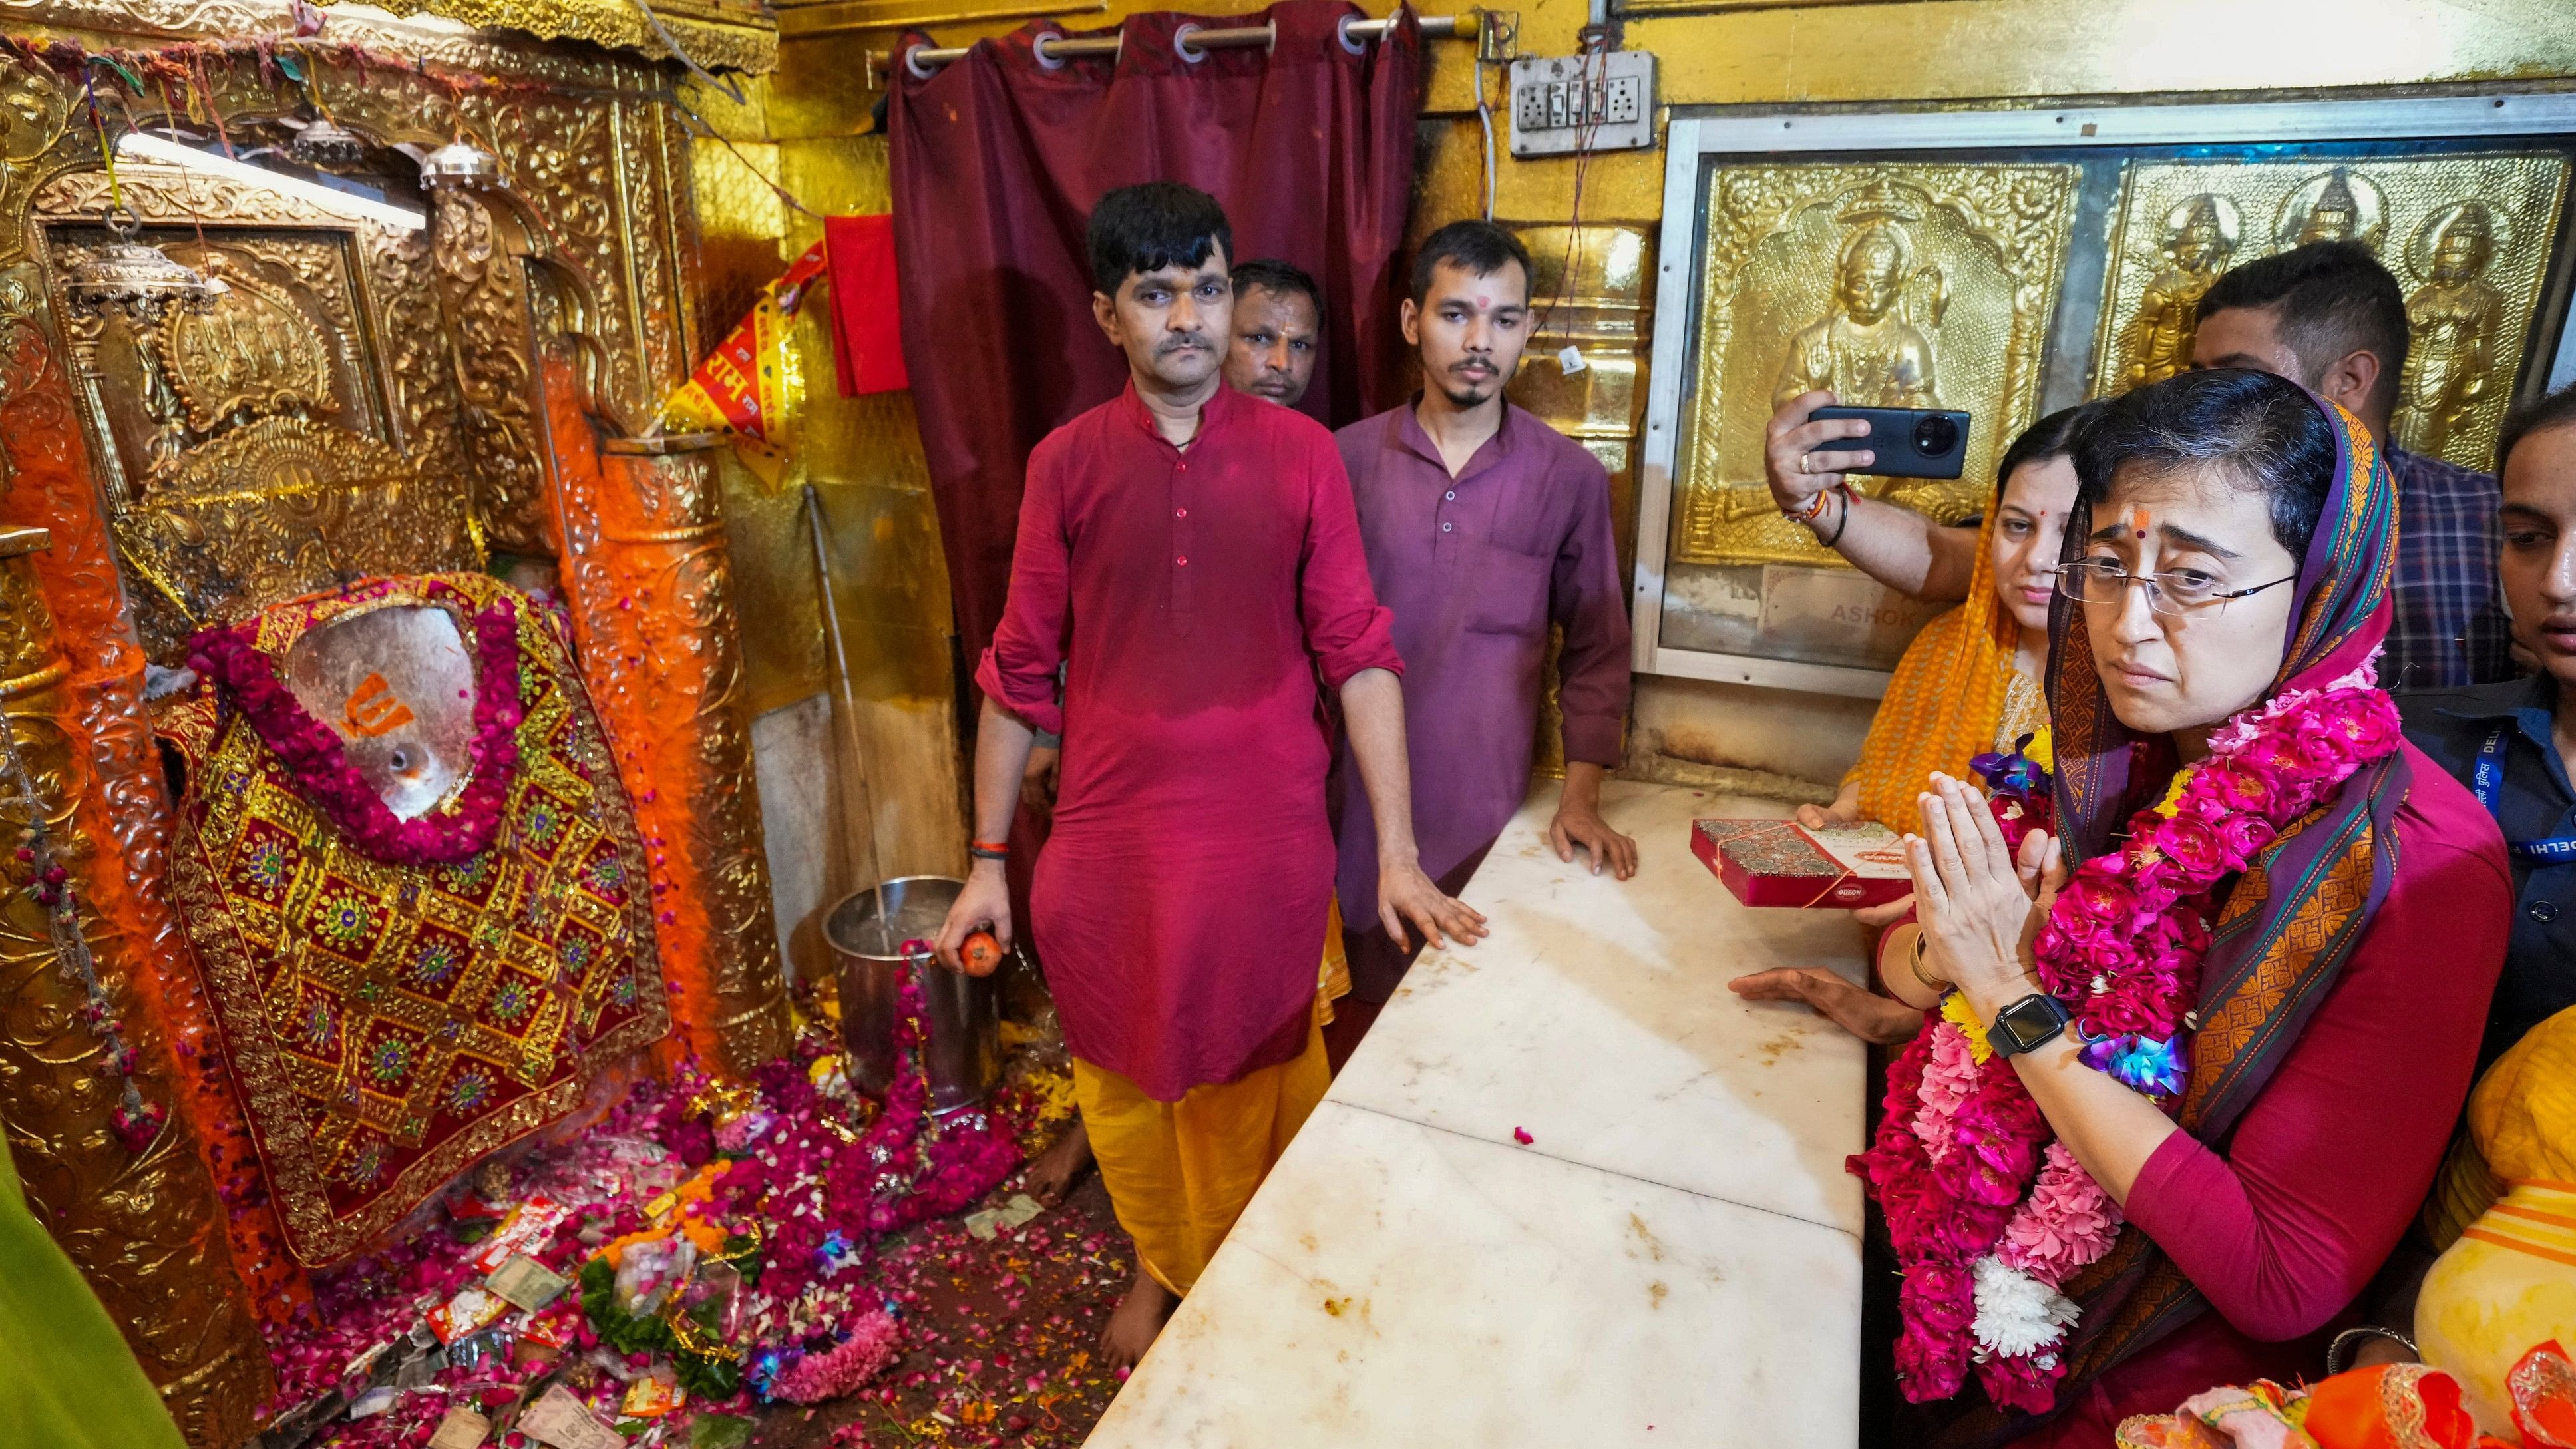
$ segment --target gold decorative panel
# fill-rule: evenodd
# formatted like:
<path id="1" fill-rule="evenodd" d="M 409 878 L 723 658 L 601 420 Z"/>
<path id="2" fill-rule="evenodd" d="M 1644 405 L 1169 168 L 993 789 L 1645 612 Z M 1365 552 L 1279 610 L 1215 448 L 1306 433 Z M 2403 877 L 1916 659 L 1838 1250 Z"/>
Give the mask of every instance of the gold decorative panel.
<path id="1" fill-rule="evenodd" d="M 1997 452 L 2036 412 L 2045 337 L 2065 264 L 2078 172 L 2072 165 L 1889 164 L 1719 165 L 1708 174 L 1694 399 L 1688 406 L 1687 473 L 1672 557 L 1683 564 L 1840 563 L 1802 528 L 1780 516 L 1762 480 L 1763 427 L 1781 401 L 1814 388 L 1830 388 L 1846 405 L 1954 407 L 1975 414 L 1963 479 L 1952 481 L 1861 479 L 1866 491 L 1949 521 L 1977 511 Z"/>
<path id="2" fill-rule="evenodd" d="M 51 183 L 36 197 L 37 225 L 76 380 L 76 394 L 127 567 L 145 586 L 131 598 L 146 651 L 168 659 L 196 626 L 304 592 L 372 575 L 480 565 L 466 491 L 449 476 L 426 483 L 406 453 L 381 381 L 391 373 L 377 347 L 389 319 L 370 312 L 366 257 L 419 248 L 418 237 L 343 220 L 277 193 L 172 168 L 120 167 L 121 196 L 148 223 L 141 237 L 177 261 L 226 283 L 206 311 L 105 312 L 73 305 L 62 285 L 109 237 L 94 219 L 105 198 L 103 173 L 79 172 Z M 453 416 L 452 395 L 435 380 L 411 377 L 401 387 L 436 392 L 435 411 Z"/>
<path id="3" fill-rule="evenodd" d="M 2136 162 L 2126 170 L 2115 220 L 2092 381 L 2096 393 L 2112 393 L 2169 376 L 2189 362 L 2194 334 L 2193 307 L 2219 272 L 2311 239 L 2356 239 L 2375 249 L 2406 292 L 2411 344 L 2395 425 L 2400 445 L 2481 469 L 2491 464 L 2494 436 L 2514 390 L 2528 332 L 2553 250 L 2569 169 L 2563 152 L 2352 156 L 2333 160 Z"/>
<path id="4" fill-rule="evenodd" d="M 763 74 L 776 64 L 778 30 L 775 12 L 759 0 L 653 0 L 649 10 L 635 0 L 373 0 L 375 7 L 399 16 L 429 14 L 478 28 L 518 29 L 542 38 L 585 41 L 607 47 L 633 50 L 657 58 L 670 57 L 674 43 L 704 66 Z"/>

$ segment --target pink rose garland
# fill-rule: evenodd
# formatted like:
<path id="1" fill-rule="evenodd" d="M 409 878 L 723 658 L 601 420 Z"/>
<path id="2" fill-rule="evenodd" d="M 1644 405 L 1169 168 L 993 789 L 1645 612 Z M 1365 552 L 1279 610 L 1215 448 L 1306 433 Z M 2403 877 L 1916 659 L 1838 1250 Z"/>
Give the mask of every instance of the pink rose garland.
<path id="1" fill-rule="evenodd" d="M 1975 1062 L 1964 1032 L 1936 1012 L 1890 1068 L 1885 1111 L 1871 1149 L 1850 1162 L 1881 1203 L 1904 1274 L 1896 1368 L 1906 1398 L 1920 1403 L 1956 1395 L 1972 1368 L 1997 1407 L 2038 1413 L 2052 1407 L 2076 1310 L 2057 1290 L 2110 1250 L 2120 1231 L 2120 1212 L 2053 1135 L 2008 1061 Z M 2166 804 L 2132 816 L 2125 845 L 2079 866 L 2034 941 L 2039 980 L 2073 1011 L 2085 1062 L 2177 1111 L 2187 1077 L 2186 1031 L 2209 941 L 2210 893 L 2358 769 L 2397 750 L 2399 717 L 2367 667 L 2318 691 L 2287 691 L 2212 735 L 2210 757 L 2184 775 Z"/>
<path id="2" fill-rule="evenodd" d="M 278 675 L 277 666 L 253 644 L 257 624 L 208 627 L 190 640 L 189 666 L 223 690 L 309 798 L 363 853 L 385 862 L 415 866 L 460 863 L 488 848 L 498 828 L 519 759 L 516 731 L 522 720 L 516 608 L 506 593 L 472 616 L 477 681 L 467 785 L 452 806 L 407 821 L 398 819 L 348 759 L 340 732 L 312 715 Z"/>

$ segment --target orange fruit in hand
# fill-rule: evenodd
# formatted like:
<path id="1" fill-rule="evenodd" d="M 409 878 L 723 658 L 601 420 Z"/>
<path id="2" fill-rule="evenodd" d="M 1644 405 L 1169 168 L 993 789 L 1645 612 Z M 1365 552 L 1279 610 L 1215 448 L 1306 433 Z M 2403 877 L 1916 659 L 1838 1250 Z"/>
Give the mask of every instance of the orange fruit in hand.
<path id="1" fill-rule="evenodd" d="M 965 974 L 977 977 L 989 976 L 996 970 L 1002 958 L 1002 952 L 992 932 L 979 930 L 969 934 L 959 949 L 959 955 Z"/>

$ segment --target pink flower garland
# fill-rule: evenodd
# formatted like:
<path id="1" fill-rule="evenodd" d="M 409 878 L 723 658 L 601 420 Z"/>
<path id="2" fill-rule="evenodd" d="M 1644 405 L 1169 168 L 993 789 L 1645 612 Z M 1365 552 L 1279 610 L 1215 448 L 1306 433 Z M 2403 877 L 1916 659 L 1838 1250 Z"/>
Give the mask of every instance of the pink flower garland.
<path id="1" fill-rule="evenodd" d="M 809 1287 L 858 1259 L 874 1239 L 959 1210 L 998 1184 L 1020 1158 L 1009 1126 L 986 1110 L 965 1111 L 936 1121 L 928 1114 L 929 1085 L 918 1059 L 921 1040 L 919 985 L 907 978 L 896 1023 L 897 1070 L 880 1117 L 852 1142 L 827 1127 L 832 1108 L 821 1103 L 802 1062 L 792 1058 L 765 1065 L 754 1073 L 764 1102 L 781 1126 L 719 1181 L 720 1216 L 766 1223 L 763 1290 L 781 1302 L 793 1302 Z M 676 1093 L 660 1137 L 676 1144 L 707 1130 L 686 1121 Z M 774 1189 L 818 1180 L 820 1199 L 771 1201 Z M 693 1156 L 703 1161 L 714 1145 L 710 1136 Z"/>
<path id="2" fill-rule="evenodd" d="M 1906 1398 L 1921 1403 L 1957 1394 L 1973 1367 L 1995 1405 L 2034 1413 L 2050 1408 L 2067 1366 L 2059 1350 L 2075 1309 L 2056 1290 L 2117 1241 L 2119 1211 L 2053 1136 L 2008 1061 L 1976 1062 L 1959 1027 L 1934 1014 L 1889 1070 L 1885 1112 L 1871 1150 L 1850 1163 L 1881 1202 L 1904 1273 L 1895 1366 Z M 2213 887 L 2247 866 L 2280 832 L 2364 765 L 2393 753 L 2399 745 L 2399 716 L 2367 667 L 2318 691 L 2286 691 L 2213 735 L 2210 757 L 2185 775 L 2167 805 L 2132 816 L 2123 848 L 2083 863 L 2056 902 L 2034 945 L 2040 981 L 2073 1010 L 2086 1062 L 2177 1111 L 2186 1080 L 2186 1015 L 2197 1001 Z"/>
<path id="3" fill-rule="evenodd" d="M 808 1406 L 840 1397 L 866 1382 L 895 1358 L 900 1332 L 895 1320 L 883 1311 L 866 1314 L 845 1328 L 850 1337 L 824 1352 L 807 1354 L 777 1376 L 767 1398 Z"/>
<path id="4" fill-rule="evenodd" d="M 466 861 L 489 846 L 498 828 L 520 756 L 515 734 L 521 720 L 516 608 L 505 593 L 471 618 L 477 662 L 477 684 L 467 785 L 451 808 L 401 821 L 348 760 L 340 732 L 313 716 L 279 678 L 277 668 L 254 644 L 256 624 L 208 627 L 190 640 L 189 666 L 224 690 L 303 792 L 360 849 L 375 859 L 417 867 Z"/>

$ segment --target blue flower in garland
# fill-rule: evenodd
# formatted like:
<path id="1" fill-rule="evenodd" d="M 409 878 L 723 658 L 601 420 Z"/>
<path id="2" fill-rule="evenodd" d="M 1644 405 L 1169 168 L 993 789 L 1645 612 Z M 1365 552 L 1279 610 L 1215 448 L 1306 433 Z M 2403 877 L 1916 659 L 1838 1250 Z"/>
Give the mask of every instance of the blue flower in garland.
<path id="1" fill-rule="evenodd" d="M 794 1361 L 802 1358 L 801 1352 L 795 1353 L 795 1360 L 788 1359 L 778 1349 L 763 1349 L 753 1356 L 746 1374 L 746 1380 L 754 1391 L 765 1400 L 769 1398 L 771 1389 L 780 1373 Z"/>
<path id="2" fill-rule="evenodd" d="M 2014 751 L 1982 753 L 1972 759 L 1970 769 L 1984 780 L 1994 794 L 2028 804 L 2046 796 L 2052 784 L 2047 765 L 2033 754 L 2045 754 L 2047 750 L 2031 751 L 2036 735 L 2026 734 L 2018 738 Z"/>
<path id="3" fill-rule="evenodd" d="M 2134 1090 L 2154 1096 L 2173 1096 L 2181 1092 L 2184 1082 L 2184 1067 L 2176 1041 L 2123 1034 L 2087 1042 L 2081 1050 L 2081 1058 L 2088 1067 L 2104 1072 Z"/>
<path id="4" fill-rule="evenodd" d="M 815 1252 L 817 1275 L 823 1277 L 831 1277 L 854 1262 L 858 1256 L 857 1251 L 847 1240 L 843 1232 L 836 1229 L 827 1234 Z"/>

